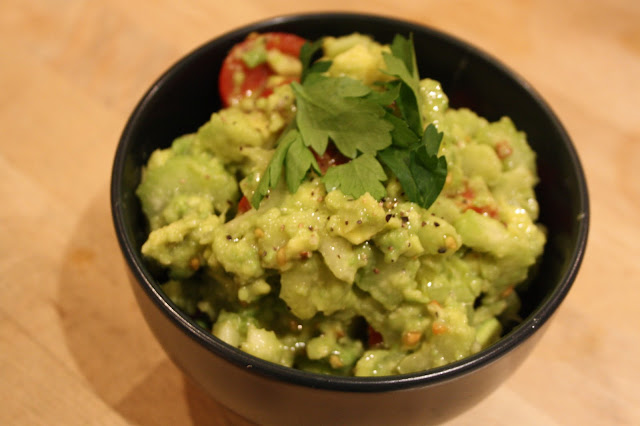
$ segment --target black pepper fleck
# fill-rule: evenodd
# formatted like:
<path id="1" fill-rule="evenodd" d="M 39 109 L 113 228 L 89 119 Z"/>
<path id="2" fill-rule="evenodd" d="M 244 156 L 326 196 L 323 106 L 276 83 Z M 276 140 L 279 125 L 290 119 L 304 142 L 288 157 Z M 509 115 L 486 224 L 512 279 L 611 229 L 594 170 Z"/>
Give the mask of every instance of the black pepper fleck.
<path id="1" fill-rule="evenodd" d="M 448 250 L 444 247 L 440 247 L 438 250 L 438 253 L 442 254 L 446 252 Z"/>

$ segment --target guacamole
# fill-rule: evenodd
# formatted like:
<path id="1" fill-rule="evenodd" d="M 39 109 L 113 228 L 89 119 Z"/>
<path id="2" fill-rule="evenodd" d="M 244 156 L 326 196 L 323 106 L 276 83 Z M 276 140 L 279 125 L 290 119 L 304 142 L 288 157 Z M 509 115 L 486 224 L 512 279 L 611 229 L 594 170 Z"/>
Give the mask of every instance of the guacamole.
<path id="1" fill-rule="evenodd" d="M 535 156 L 525 137 L 506 116 L 492 123 L 467 109 L 450 109 L 447 96 L 438 82 L 424 77 L 413 84 L 422 130 L 430 124 L 442 138 L 425 170 L 446 170 L 431 202 L 412 201 L 400 175 L 383 162 L 381 170 L 368 169 L 362 176 L 378 176 L 375 189 L 355 197 L 346 190 L 359 180 L 330 185 L 331 170 L 369 155 L 353 131 L 347 134 L 356 147 L 352 156 L 330 153 L 334 142 L 351 129 L 329 135 L 327 151 L 310 157 L 304 149 L 296 157 L 308 162 L 308 171 L 296 174 L 294 165 L 284 162 L 297 145 L 293 141 L 286 155 L 279 150 L 284 143 L 282 135 L 296 125 L 303 132 L 301 85 L 280 82 L 261 96 L 247 96 L 218 111 L 194 133 L 178 137 L 169 148 L 154 151 L 143 172 L 137 194 L 151 230 L 141 252 L 151 262 L 163 268 L 162 289 L 177 306 L 217 338 L 252 355 L 274 363 L 318 373 L 342 375 L 371 376 L 413 373 L 459 360 L 495 343 L 505 328 L 519 321 L 518 285 L 526 281 L 545 244 L 545 231 L 537 222 L 538 206 L 533 189 L 537 181 Z M 392 91 L 396 73 L 390 72 L 389 48 L 360 33 L 343 37 L 322 39 L 322 76 L 355 80 L 370 88 L 367 99 Z M 394 121 L 392 106 L 372 115 Z M 256 193 L 267 178 L 271 184 L 263 197 L 256 198 Z M 402 125 L 379 127 L 394 138 Z M 278 178 L 288 172 L 298 177 L 293 181 Z M 286 64 L 300 60 L 288 54 Z M 283 167 L 273 167 L 281 156 Z M 306 66 L 288 66 L 298 72 Z M 446 162 L 445 169 L 432 165 Z"/>

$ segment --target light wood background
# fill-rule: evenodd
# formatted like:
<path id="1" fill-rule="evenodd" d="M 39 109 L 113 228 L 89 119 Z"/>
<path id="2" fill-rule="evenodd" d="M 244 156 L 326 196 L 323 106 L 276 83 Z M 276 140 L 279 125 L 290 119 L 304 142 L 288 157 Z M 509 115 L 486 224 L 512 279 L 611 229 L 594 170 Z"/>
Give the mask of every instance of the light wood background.
<path id="1" fill-rule="evenodd" d="M 178 371 L 151 336 L 133 299 L 112 227 L 108 190 L 113 153 L 128 114 L 152 81 L 178 58 L 207 40 L 246 23 L 284 13 L 327 10 L 365 11 L 410 19 L 439 28 L 471 42 L 504 61 L 531 82 L 551 104 L 574 139 L 588 177 L 592 206 L 591 232 L 586 258 L 574 287 L 535 352 L 507 383 L 474 409 L 450 423 L 454 425 L 640 424 L 640 264 L 635 257 L 640 253 L 640 3 L 636 0 L 422 0 L 381 0 L 304 2 L 288 0 L 178 1 L 1 0 L 0 13 L 0 425 L 86 425 L 90 424 L 189 425 L 245 424 L 241 418 L 218 405 Z"/>

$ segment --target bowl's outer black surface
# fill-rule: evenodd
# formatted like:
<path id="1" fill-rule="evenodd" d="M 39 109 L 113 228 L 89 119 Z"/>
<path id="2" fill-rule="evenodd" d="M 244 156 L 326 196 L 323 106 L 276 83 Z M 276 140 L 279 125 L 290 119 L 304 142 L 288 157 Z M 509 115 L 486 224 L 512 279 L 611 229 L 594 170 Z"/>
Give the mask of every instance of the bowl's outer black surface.
<path id="1" fill-rule="evenodd" d="M 589 211 L 586 183 L 578 157 L 566 132 L 549 107 L 529 85 L 490 56 L 449 36 L 417 24 L 382 17 L 340 13 L 326 13 L 280 17 L 248 26 L 222 36 L 193 51 L 160 77 L 137 106 L 123 132 L 114 163 L 111 192 L 114 223 L 123 252 L 131 270 L 133 288 L 146 320 L 169 355 L 183 370 L 221 402 L 254 421 L 276 424 L 297 423 L 303 419 L 316 423 L 409 424 L 441 421 L 469 407 L 484 397 L 515 370 L 541 335 L 540 331 L 569 291 L 583 257 L 588 233 Z M 217 89 L 217 75 L 227 51 L 252 31 L 287 31 L 315 40 L 324 35 L 341 35 L 356 31 L 373 35 L 380 42 L 390 42 L 396 33 L 413 34 L 421 75 L 440 80 L 454 107 L 468 106 L 491 121 L 507 114 L 528 136 L 529 143 L 537 153 L 540 178 L 537 193 L 541 209 L 541 221 L 548 229 L 548 241 L 543 258 L 528 292 L 524 294 L 523 323 L 490 348 L 461 362 L 420 374 L 364 379 L 314 375 L 282 367 L 254 358 L 217 340 L 179 312 L 163 295 L 140 255 L 139 249 L 146 238 L 146 224 L 134 192 L 139 182 L 141 169 L 154 149 L 169 146 L 175 137 L 197 130 L 220 106 Z"/>

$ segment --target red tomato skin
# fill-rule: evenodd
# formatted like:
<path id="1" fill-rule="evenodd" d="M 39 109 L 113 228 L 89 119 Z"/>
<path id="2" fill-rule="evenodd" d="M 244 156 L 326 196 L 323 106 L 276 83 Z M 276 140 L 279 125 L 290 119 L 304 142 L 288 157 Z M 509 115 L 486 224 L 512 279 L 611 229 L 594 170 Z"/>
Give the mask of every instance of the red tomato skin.
<path id="1" fill-rule="evenodd" d="M 314 156 L 323 175 L 324 175 L 329 168 L 335 166 L 348 162 L 350 159 L 346 157 L 337 149 L 333 143 L 329 143 L 323 155 L 319 155 L 314 151 L 312 151 Z"/>
<path id="2" fill-rule="evenodd" d="M 268 33 L 266 46 L 267 50 L 273 49 L 277 49 L 286 54 L 298 57 L 302 46 L 303 46 L 306 40 L 294 34 L 277 32 L 271 32 L 273 33 Z"/>
<path id="3" fill-rule="evenodd" d="M 244 213 L 252 209 L 252 205 L 251 204 L 246 196 L 243 196 L 240 200 L 237 207 L 237 214 L 239 215 Z"/>
<path id="4" fill-rule="evenodd" d="M 369 348 L 377 347 L 378 346 L 382 345 L 383 341 L 383 337 L 382 337 L 381 333 L 378 332 L 369 325 L 368 326 L 367 332 L 368 336 L 368 340 L 367 343 Z"/>
<path id="5" fill-rule="evenodd" d="M 224 60 L 218 79 L 219 93 L 224 107 L 228 107 L 240 99 L 250 96 L 263 97 L 272 93 L 273 89 L 267 87 L 268 78 L 276 74 L 267 64 L 262 64 L 250 69 L 241 58 L 243 53 L 251 49 L 257 37 L 264 37 L 266 49 L 271 50 L 276 49 L 285 54 L 297 57 L 306 40 L 294 34 L 275 32 L 261 34 L 251 34 L 243 41 L 235 45 Z M 242 84 L 238 87 L 234 82 L 234 73 L 242 73 L 244 77 Z M 287 79 L 283 84 L 290 83 L 292 79 Z"/>

